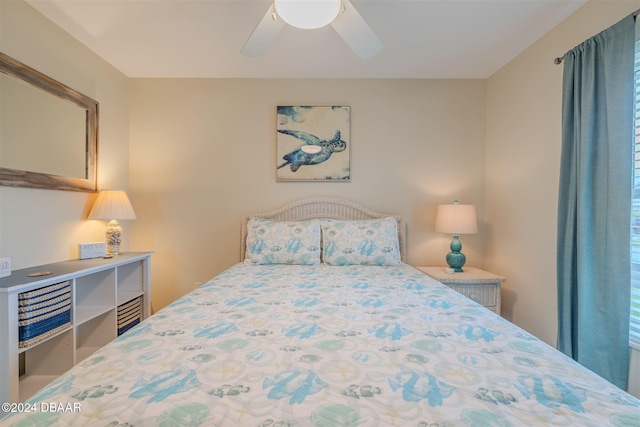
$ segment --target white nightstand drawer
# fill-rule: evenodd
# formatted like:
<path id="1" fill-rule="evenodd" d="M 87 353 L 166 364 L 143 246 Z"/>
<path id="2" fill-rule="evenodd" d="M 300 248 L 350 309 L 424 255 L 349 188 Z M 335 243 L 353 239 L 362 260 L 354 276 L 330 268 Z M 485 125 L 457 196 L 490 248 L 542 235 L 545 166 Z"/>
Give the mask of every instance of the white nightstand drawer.
<path id="1" fill-rule="evenodd" d="M 458 292 L 473 300 L 500 315 L 501 303 L 501 284 L 506 278 L 472 267 L 465 267 L 463 272 L 450 274 L 442 267 L 415 267 L 423 272 Z"/>
<path id="2" fill-rule="evenodd" d="M 451 288 L 484 306 L 488 307 L 497 305 L 497 296 L 500 288 L 496 285 L 481 285 L 459 284 L 446 284 Z"/>

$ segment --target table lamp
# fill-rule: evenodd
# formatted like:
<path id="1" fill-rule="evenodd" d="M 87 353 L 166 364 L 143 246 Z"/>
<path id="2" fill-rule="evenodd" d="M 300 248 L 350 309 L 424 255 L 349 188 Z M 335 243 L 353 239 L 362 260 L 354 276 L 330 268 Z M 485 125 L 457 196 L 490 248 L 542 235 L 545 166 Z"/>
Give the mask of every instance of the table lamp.
<path id="1" fill-rule="evenodd" d="M 89 215 L 89 219 L 105 220 L 109 221 L 105 234 L 109 254 L 117 255 L 120 251 L 120 247 L 122 236 L 122 229 L 117 220 L 136 220 L 136 215 L 125 191 L 117 190 L 105 190 L 99 192 L 98 197 Z"/>
<path id="2" fill-rule="evenodd" d="M 450 245 L 451 252 L 446 257 L 447 264 L 455 272 L 463 272 L 462 268 L 466 261 L 466 256 L 461 252 L 462 246 L 459 236 L 461 234 L 470 234 L 477 233 L 477 225 L 475 205 L 469 205 L 459 204 L 457 200 L 453 204 L 439 205 L 437 210 L 435 230 L 440 232 L 453 234 L 453 239 Z"/>

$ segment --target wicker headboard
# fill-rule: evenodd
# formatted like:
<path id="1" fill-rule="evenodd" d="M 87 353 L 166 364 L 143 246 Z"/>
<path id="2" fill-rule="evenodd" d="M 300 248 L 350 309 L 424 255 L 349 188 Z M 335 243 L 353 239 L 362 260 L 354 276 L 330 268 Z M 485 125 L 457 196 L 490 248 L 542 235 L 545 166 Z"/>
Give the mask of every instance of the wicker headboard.
<path id="1" fill-rule="evenodd" d="M 373 219 L 391 216 L 397 219 L 398 227 L 398 233 L 400 252 L 402 261 L 406 263 L 406 249 L 405 232 L 406 226 L 404 220 L 399 216 L 381 213 L 372 211 L 355 203 L 346 200 L 334 198 L 310 198 L 297 201 L 272 211 L 257 213 L 248 215 L 242 218 L 241 241 L 241 261 L 244 261 L 246 252 L 247 224 L 250 218 L 262 218 L 277 221 L 296 221 L 320 218 L 325 218 L 351 220 L 358 220 Z"/>

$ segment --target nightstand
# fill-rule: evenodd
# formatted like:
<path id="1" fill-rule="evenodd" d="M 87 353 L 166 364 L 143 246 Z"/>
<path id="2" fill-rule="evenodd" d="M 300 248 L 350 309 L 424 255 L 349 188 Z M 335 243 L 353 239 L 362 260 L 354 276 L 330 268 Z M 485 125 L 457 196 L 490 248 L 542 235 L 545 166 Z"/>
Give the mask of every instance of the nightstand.
<path id="1" fill-rule="evenodd" d="M 500 315 L 501 301 L 501 283 L 505 281 L 505 278 L 473 267 L 464 267 L 464 272 L 454 273 L 447 273 L 445 267 L 415 267 L 421 271 L 451 288 Z"/>

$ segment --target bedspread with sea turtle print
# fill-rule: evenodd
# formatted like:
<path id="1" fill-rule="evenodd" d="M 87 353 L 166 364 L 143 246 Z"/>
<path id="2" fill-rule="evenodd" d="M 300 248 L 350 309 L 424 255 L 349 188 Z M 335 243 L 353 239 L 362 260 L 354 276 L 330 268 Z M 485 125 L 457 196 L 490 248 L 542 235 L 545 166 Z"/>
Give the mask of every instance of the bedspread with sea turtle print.
<path id="1" fill-rule="evenodd" d="M 362 426 L 443 427 L 448 426 L 640 426 L 640 402 L 528 333 L 408 265 L 388 266 L 299 266 L 238 264 L 166 307 L 81 362 L 31 398 L 30 402 L 51 402 L 58 408 L 79 408 L 72 410 L 11 414 L 1 422 L 11 426 L 247 426 L 258 427 L 313 426 Z"/>

